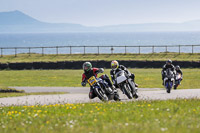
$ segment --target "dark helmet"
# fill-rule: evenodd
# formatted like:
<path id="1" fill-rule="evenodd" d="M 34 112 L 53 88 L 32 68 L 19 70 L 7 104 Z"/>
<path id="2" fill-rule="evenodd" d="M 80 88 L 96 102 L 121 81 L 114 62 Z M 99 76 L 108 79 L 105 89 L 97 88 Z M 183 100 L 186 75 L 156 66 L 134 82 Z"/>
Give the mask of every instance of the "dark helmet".
<path id="1" fill-rule="evenodd" d="M 174 68 L 176 68 L 176 70 L 180 70 L 180 66 L 178 65 Z"/>
<path id="2" fill-rule="evenodd" d="M 86 71 L 86 72 L 91 70 L 92 66 L 93 65 L 89 62 L 85 62 L 83 65 L 83 70 Z"/>
<path id="3" fill-rule="evenodd" d="M 166 61 L 167 66 L 168 65 L 171 65 L 172 63 L 172 59 L 171 61 L 170 59 Z"/>

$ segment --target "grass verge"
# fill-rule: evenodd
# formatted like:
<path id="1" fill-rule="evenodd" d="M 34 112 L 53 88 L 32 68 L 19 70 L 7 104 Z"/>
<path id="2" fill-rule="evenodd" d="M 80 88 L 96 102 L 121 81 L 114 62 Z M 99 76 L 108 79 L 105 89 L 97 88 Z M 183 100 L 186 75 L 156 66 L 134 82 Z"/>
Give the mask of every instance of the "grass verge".
<path id="1" fill-rule="evenodd" d="M 66 92 L 34 92 L 32 93 L 0 93 L 0 98 L 7 97 L 15 97 L 22 96 L 35 95 L 48 95 L 61 94 L 66 94 Z"/>
<path id="2" fill-rule="evenodd" d="M 190 132 L 194 133 L 198 133 L 200 129 L 200 99 L 192 99 L 188 100 L 178 100 L 156 101 L 147 101 L 127 102 L 99 103 L 77 104 L 66 104 L 62 105 L 58 104 L 54 105 L 47 105 L 39 106 L 41 105 L 31 106 L 20 106 L 0 107 L 0 129 L 1 133 L 19 133 L 23 132 L 30 133 L 36 132 L 49 133 L 58 133 L 65 132 L 72 133 L 76 132 L 87 133 L 102 133 L 131 132 L 150 133 L 148 132 L 161 133 L 159 132 L 172 133 L 174 132 L 179 133 L 186 133 Z"/>
<path id="3" fill-rule="evenodd" d="M 61 86 L 74 87 L 80 87 L 81 85 L 81 76 L 83 72 L 82 70 L 25 70 L 21 71 L 9 70 L 3 70 L 5 71 L 0 71 L 0 85 L 5 86 L 54 86 L 63 87 Z M 141 86 L 138 87 L 143 88 L 163 88 L 162 84 L 161 75 L 161 69 L 128 69 L 135 74 L 136 78 L 136 82 Z M 177 88 L 181 89 L 185 89 L 200 88 L 200 81 L 199 83 L 200 75 L 200 69 L 182 69 L 183 71 L 184 78 L 181 85 Z M 110 75 L 108 69 L 106 69 L 104 73 L 105 74 Z M 99 76 L 101 75 L 100 73 Z"/>
<path id="4" fill-rule="evenodd" d="M 66 94 L 66 92 L 39 92 L 25 93 L 25 91 L 23 90 L 19 90 L 3 86 L 0 86 L 0 98 L 7 97 L 16 97 L 21 96 L 36 95 L 45 95 L 60 94 Z"/>
<path id="5" fill-rule="evenodd" d="M 146 60 L 153 61 L 151 60 L 165 61 L 169 59 L 180 61 L 199 61 L 200 59 L 200 54 L 198 53 L 191 54 L 189 53 L 180 53 L 182 54 L 174 53 L 156 53 L 152 54 L 98 54 L 100 55 L 96 54 L 61 54 L 57 55 L 51 54 L 53 55 L 48 55 L 48 54 L 43 56 L 40 54 L 31 54 L 31 56 L 30 56 L 27 54 L 18 54 L 16 58 L 14 55 L 6 55 L 2 57 L 0 57 L 0 61 L 1 63 L 16 62 L 50 62 L 65 61 L 69 61 L 94 60 L 105 60 L 109 61 L 114 60 Z"/>

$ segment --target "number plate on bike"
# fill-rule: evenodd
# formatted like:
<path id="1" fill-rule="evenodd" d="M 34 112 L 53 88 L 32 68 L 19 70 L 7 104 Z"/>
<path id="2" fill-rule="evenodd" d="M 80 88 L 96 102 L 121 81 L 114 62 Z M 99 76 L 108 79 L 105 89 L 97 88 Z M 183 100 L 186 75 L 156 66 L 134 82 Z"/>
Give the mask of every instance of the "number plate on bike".
<path id="1" fill-rule="evenodd" d="M 88 79 L 88 82 L 91 86 L 97 82 L 95 77 L 93 75 L 92 77 Z"/>

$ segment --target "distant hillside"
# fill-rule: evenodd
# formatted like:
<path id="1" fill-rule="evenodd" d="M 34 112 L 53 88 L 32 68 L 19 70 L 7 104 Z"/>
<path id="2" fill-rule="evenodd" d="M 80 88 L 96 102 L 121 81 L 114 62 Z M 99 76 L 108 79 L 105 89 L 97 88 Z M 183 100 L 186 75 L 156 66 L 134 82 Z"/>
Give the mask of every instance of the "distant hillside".
<path id="1" fill-rule="evenodd" d="M 0 25 L 24 25 L 37 24 L 41 24 L 43 23 L 39 21 L 19 11 L 12 11 L 10 12 L 0 12 Z"/>
<path id="2" fill-rule="evenodd" d="M 79 24 L 63 23 L 47 23 L 39 21 L 19 11 L 12 11 L 10 12 L 0 12 L 0 33 L 23 33 L 23 32 L 27 33 L 27 32 L 32 33 L 39 32 L 37 33 L 44 32 L 75 32 L 84 30 L 85 27 Z"/>
<path id="3" fill-rule="evenodd" d="M 13 11 L 9 12 L 0 12 L 0 33 L 46 33 L 51 32 L 55 33 L 64 32 L 149 32 L 170 31 L 200 31 L 200 20 L 188 21 L 189 22 L 179 23 L 154 23 L 134 24 L 128 24 L 116 25 L 97 27 L 89 27 L 83 26 L 79 24 L 65 23 L 47 23 L 39 21 L 19 11 Z"/>

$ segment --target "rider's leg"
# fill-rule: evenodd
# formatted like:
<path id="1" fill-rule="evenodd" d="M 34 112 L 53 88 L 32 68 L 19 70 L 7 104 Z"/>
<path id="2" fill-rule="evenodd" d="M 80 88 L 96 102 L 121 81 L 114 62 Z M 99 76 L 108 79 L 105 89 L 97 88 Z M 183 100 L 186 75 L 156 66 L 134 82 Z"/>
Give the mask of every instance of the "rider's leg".
<path id="1" fill-rule="evenodd" d="M 96 97 L 96 95 L 92 89 L 90 87 L 89 98 L 92 99 Z"/>
<path id="2" fill-rule="evenodd" d="M 163 80 L 162 85 L 164 85 L 164 74 L 162 74 L 162 82 Z"/>
<path id="3" fill-rule="evenodd" d="M 130 76 L 130 77 L 133 81 L 134 83 L 135 77 L 135 76 L 132 72 Z"/>
<path id="4" fill-rule="evenodd" d="M 105 74 L 104 76 L 103 74 L 100 78 L 106 81 L 111 88 L 114 89 L 114 87 L 111 81 L 107 75 Z"/>
<path id="5" fill-rule="evenodd" d="M 118 93 L 115 87 L 112 83 L 108 76 L 105 74 L 106 75 L 102 75 L 100 78 L 106 81 L 113 91 L 114 93 L 114 98 L 116 101 L 115 96 L 116 95 L 118 95 Z M 117 99 L 120 100 L 120 99 L 121 98 Z"/>
<path id="6" fill-rule="evenodd" d="M 132 73 L 131 72 L 130 78 L 132 79 L 135 84 L 135 87 L 138 87 L 138 84 L 135 83 L 135 75 Z"/>

